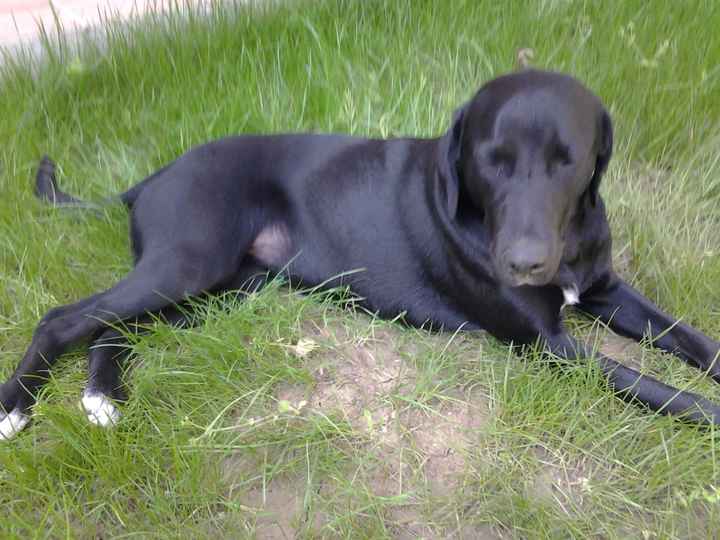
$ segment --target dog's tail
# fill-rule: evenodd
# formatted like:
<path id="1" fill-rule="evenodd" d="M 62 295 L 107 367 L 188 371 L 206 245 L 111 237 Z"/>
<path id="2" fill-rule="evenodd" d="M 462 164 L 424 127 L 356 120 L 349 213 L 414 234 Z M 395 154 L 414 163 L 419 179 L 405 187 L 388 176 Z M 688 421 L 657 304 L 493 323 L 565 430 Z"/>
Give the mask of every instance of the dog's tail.
<path id="1" fill-rule="evenodd" d="M 34 193 L 41 200 L 57 207 L 82 209 L 99 211 L 108 206 L 123 203 L 130 209 L 140 193 L 147 183 L 168 167 L 165 167 L 123 193 L 109 197 L 99 202 L 90 202 L 84 201 L 62 191 L 58 186 L 56 178 L 56 165 L 48 156 L 44 156 L 40 161 L 36 175 Z"/>
<path id="2" fill-rule="evenodd" d="M 56 169 L 55 163 L 47 156 L 43 156 L 39 164 L 36 176 L 34 194 L 41 200 L 56 206 L 64 206 L 93 209 L 97 209 L 98 205 L 80 200 L 60 190 L 57 184 L 55 171 Z"/>

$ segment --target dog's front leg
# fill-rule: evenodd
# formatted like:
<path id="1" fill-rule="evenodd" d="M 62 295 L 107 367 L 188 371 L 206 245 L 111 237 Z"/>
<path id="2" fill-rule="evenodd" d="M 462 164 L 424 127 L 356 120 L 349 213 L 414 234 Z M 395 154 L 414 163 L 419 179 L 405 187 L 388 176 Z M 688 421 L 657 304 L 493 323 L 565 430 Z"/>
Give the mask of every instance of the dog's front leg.
<path id="1" fill-rule="evenodd" d="M 676 355 L 685 361 L 707 372 L 716 382 L 720 382 L 720 362 L 717 357 L 720 350 L 720 344 L 693 328 L 668 315 L 628 284 L 614 274 L 599 285 L 591 288 L 589 292 L 580 298 L 579 308 L 586 313 L 598 318 L 619 334 L 639 341 L 646 335 L 651 338 L 653 346 Z"/>
<path id="2" fill-rule="evenodd" d="M 649 408 L 662 414 L 677 416 L 690 421 L 699 423 L 720 425 L 720 406 L 694 393 L 680 390 L 627 367 L 612 359 L 599 353 L 593 354 L 565 332 L 545 337 L 545 342 L 551 353 L 562 358 L 573 360 L 588 358 L 594 358 L 602 372 L 607 379 L 610 387 L 625 401 L 642 403 Z"/>

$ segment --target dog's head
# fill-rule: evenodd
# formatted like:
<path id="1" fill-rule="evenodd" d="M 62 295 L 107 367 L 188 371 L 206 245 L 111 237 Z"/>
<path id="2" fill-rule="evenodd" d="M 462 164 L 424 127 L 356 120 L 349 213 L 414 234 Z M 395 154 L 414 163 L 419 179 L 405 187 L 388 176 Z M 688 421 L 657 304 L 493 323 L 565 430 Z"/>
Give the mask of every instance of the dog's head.
<path id="1" fill-rule="evenodd" d="M 500 77 L 484 85 L 470 102 L 457 111 L 451 128 L 442 140 L 447 151 L 447 160 L 441 159 L 441 175 L 445 178 L 448 210 L 452 217 L 469 213 L 482 219 L 489 236 L 493 264 L 499 278 L 508 285 L 544 285 L 552 282 L 561 263 L 568 229 L 574 217 L 596 206 L 600 180 L 607 167 L 612 151 L 612 127 L 610 117 L 598 98 L 576 80 L 568 76 L 550 72 L 524 71 Z"/>

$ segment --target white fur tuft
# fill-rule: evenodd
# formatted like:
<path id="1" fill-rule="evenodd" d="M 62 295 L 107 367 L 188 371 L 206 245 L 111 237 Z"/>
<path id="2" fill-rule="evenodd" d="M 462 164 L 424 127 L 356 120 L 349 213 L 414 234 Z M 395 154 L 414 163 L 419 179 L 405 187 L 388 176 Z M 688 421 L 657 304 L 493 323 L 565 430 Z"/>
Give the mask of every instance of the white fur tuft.
<path id="1" fill-rule="evenodd" d="M 8 414 L 4 416 L 0 422 L 0 440 L 10 440 L 26 426 L 30 420 L 30 416 L 15 409 Z"/>
<path id="2" fill-rule="evenodd" d="M 574 305 L 579 303 L 579 291 L 577 286 L 578 285 L 574 284 L 567 287 L 563 287 L 562 290 L 564 298 L 564 302 L 561 309 L 568 305 Z"/>
<path id="3" fill-rule="evenodd" d="M 81 404 L 87 415 L 88 420 L 93 424 L 102 427 L 108 427 L 116 424 L 120 418 L 120 412 L 108 397 L 102 393 L 86 390 L 82 397 Z"/>

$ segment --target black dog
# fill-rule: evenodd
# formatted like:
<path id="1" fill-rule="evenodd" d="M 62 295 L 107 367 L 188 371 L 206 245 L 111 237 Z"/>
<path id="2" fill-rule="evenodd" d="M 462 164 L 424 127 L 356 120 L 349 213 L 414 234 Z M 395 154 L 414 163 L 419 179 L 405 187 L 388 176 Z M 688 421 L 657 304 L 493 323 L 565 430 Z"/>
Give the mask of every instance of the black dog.
<path id="1" fill-rule="evenodd" d="M 0 387 L 0 401 L 7 414 L 0 424 L 0 434 L 8 439 L 25 425 L 35 395 L 56 358 L 71 345 L 89 337 L 101 343 L 123 339 L 110 325 L 122 320 L 134 325 L 153 313 L 175 323 L 183 318 L 174 306 L 190 297 L 225 290 L 260 287 L 263 278 L 279 273 L 302 285 L 349 286 L 370 310 L 388 318 L 403 312 L 409 324 L 486 330 L 502 340 L 531 345 L 539 340 L 555 355 L 566 358 L 585 357 L 587 352 L 562 328 L 561 307 L 576 302 L 581 310 L 609 324 L 616 332 L 639 340 L 648 329 L 656 347 L 675 353 L 720 381 L 720 367 L 714 364 L 720 344 L 668 316 L 624 282 L 612 271 L 610 230 L 598 188 L 612 152 L 612 122 L 598 98 L 568 75 L 526 70 L 490 81 L 457 113 L 449 131 L 440 138 L 379 140 L 327 135 L 242 136 L 226 138 L 195 148 L 119 197 L 131 210 L 131 229 L 135 269 L 114 287 L 73 304 L 53 309 L 41 320 L 28 350 L 13 376 Z M 720 408 L 702 397 L 677 390 L 599 355 L 595 357 L 614 390 L 653 409 L 703 422 L 720 423 Z M 82 401 L 91 421 L 103 425 L 113 423 L 119 414 L 108 397 L 120 398 L 118 347 L 95 347 L 90 349 L 89 382 Z M 80 205 L 84 203 L 56 189 L 53 164 L 45 159 L 38 173 L 37 195 L 57 204 Z"/>

